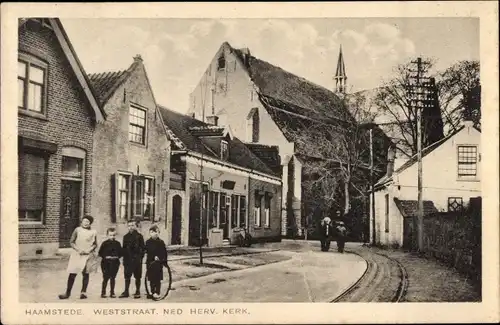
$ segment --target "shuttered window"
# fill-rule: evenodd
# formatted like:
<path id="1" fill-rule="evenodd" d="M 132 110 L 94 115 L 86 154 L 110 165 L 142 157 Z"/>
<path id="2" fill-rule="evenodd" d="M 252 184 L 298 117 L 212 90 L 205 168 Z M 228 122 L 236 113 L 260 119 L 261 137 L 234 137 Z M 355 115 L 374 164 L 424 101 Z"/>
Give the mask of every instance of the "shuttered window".
<path id="1" fill-rule="evenodd" d="M 44 217 L 45 207 L 46 177 L 48 162 L 48 158 L 44 156 L 33 153 L 25 152 L 20 152 L 18 158 L 18 174 L 19 184 L 18 193 L 19 197 L 18 202 L 18 216 L 20 222 L 42 222 Z"/>

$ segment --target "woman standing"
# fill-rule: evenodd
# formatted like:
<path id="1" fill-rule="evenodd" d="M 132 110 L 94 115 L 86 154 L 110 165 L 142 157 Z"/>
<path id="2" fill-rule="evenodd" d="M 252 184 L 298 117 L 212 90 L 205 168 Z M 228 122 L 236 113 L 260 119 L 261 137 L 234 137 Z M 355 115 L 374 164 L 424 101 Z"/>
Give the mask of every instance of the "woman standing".
<path id="1" fill-rule="evenodd" d="M 72 250 L 68 264 L 67 271 L 69 274 L 67 282 L 67 286 L 65 294 L 59 295 L 59 299 L 66 299 L 70 297 L 72 288 L 77 274 L 81 272 L 83 278 L 80 299 L 87 299 L 86 292 L 89 280 L 89 273 L 93 271 L 95 259 L 94 253 L 97 247 L 97 235 L 96 231 L 91 229 L 91 225 L 93 222 L 93 217 L 89 216 L 85 216 L 81 222 L 81 226 L 76 228 L 73 232 L 70 241 L 71 247 L 74 249 Z"/>

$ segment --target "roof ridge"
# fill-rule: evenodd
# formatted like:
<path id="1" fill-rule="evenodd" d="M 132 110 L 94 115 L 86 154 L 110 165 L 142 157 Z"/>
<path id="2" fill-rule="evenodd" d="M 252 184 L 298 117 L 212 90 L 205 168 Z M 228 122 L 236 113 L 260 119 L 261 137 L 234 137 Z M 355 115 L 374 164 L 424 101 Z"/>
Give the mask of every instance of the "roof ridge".
<path id="1" fill-rule="evenodd" d="M 323 89 L 333 94 L 336 98 L 340 100 L 340 99 L 335 93 L 324 86 L 323 86 L 295 73 L 288 71 L 290 70 L 285 70 L 285 69 L 266 60 L 257 57 L 251 54 L 250 53 L 249 57 L 260 61 L 270 65 L 287 73 L 292 75 L 300 80 L 312 85 Z M 240 52 L 242 51 L 239 49 L 234 49 L 236 50 Z"/>

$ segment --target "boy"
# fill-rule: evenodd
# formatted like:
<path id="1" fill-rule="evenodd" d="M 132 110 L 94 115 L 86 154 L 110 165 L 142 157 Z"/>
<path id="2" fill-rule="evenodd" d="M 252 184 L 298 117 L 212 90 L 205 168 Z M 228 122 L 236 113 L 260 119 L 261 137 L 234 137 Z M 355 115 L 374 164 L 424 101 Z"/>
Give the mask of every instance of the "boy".
<path id="1" fill-rule="evenodd" d="M 147 256 L 146 260 L 147 270 L 147 276 L 150 283 L 151 293 L 146 297 L 149 299 L 153 298 L 158 299 L 160 294 L 161 286 L 161 282 L 163 279 L 163 265 L 167 263 L 167 251 L 166 246 L 163 240 L 158 237 L 159 233 L 159 228 L 155 225 L 149 229 L 150 237 L 146 242 L 146 252 Z"/>
<path id="2" fill-rule="evenodd" d="M 136 291 L 133 298 L 140 298 L 140 286 L 142 274 L 142 264 L 145 248 L 144 237 L 136 230 L 140 223 L 139 219 L 135 221 L 131 220 L 127 224 L 129 231 L 123 238 L 123 260 L 125 283 L 125 290 L 120 296 L 120 298 L 125 298 L 129 297 L 129 290 L 131 277 L 134 275 Z"/>
<path id="3" fill-rule="evenodd" d="M 98 254 L 102 259 L 101 263 L 101 267 L 103 275 L 101 298 L 106 298 L 106 288 L 109 279 L 110 285 L 110 297 L 115 299 L 115 280 L 120 264 L 120 260 L 119 260 L 122 255 L 122 248 L 120 243 L 115 239 L 116 235 L 116 231 L 115 228 L 107 228 L 107 235 L 108 239 L 103 242 L 99 250 Z"/>

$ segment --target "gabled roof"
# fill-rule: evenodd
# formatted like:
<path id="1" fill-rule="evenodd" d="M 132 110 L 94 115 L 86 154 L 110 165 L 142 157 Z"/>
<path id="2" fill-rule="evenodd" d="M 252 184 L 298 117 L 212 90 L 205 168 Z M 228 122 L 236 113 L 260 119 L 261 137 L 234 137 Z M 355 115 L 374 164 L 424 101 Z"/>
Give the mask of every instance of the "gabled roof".
<path id="1" fill-rule="evenodd" d="M 349 114 L 343 106 L 340 98 L 331 91 L 304 78 L 298 76 L 270 63 L 247 54 L 241 49 L 234 49 L 229 45 L 230 49 L 235 53 L 240 62 L 245 68 L 250 78 L 257 88 L 259 93 L 264 96 L 269 97 L 290 105 L 292 112 L 316 119 L 326 119 L 331 118 L 343 120 L 348 119 Z"/>
<path id="2" fill-rule="evenodd" d="M 403 217 L 412 217 L 417 215 L 418 207 L 418 200 L 399 200 L 398 198 L 394 198 L 394 201 L 400 212 Z M 429 200 L 424 200 L 423 202 L 424 212 L 424 216 L 432 214 L 438 212 L 438 211 L 433 202 Z"/>
<path id="3" fill-rule="evenodd" d="M 466 126 L 462 125 L 451 133 L 442 139 L 433 143 L 422 150 L 422 158 L 423 158 L 432 152 L 446 142 L 465 128 Z M 397 169 L 395 170 L 393 174 L 401 173 L 403 171 L 407 169 L 413 165 L 418 162 L 418 156 L 419 155 L 415 154 Z M 375 185 L 381 185 L 391 180 L 393 176 L 389 177 L 386 175 L 379 180 Z M 479 132 L 481 131 L 477 128 L 473 127 Z"/>
<path id="4" fill-rule="evenodd" d="M 179 113 L 162 106 L 158 106 L 163 121 L 170 133 L 168 134 L 172 142 L 172 146 L 174 150 L 186 150 L 205 155 L 211 158 L 220 159 L 220 139 L 224 138 L 229 144 L 229 155 L 228 162 L 241 167 L 261 172 L 273 176 L 277 176 L 277 174 L 254 154 L 245 144 L 235 137 L 231 138 L 227 133 L 220 138 L 206 136 L 200 135 L 198 131 L 204 129 L 214 129 L 218 128 L 187 115 Z"/>
<path id="5" fill-rule="evenodd" d="M 90 84 L 90 82 L 80 61 L 67 35 L 61 22 L 58 18 L 46 18 L 44 22 L 48 21 L 68 61 L 91 107 L 96 122 L 104 122 L 106 115 L 95 94 Z M 18 28 L 21 28 L 29 19 L 23 18 L 18 20 Z"/>
<path id="6" fill-rule="evenodd" d="M 279 146 L 273 146 L 254 143 L 245 143 L 248 148 L 262 161 L 272 170 L 277 174 L 280 174 L 282 170 L 281 165 L 281 160 L 279 154 Z"/>
<path id="7" fill-rule="evenodd" d="M 109 98 L 114 92 L 127 78 L 129 74 L 128 70 L 122 70 L 124 71 L 107 72 L 97 73 L 93 73 L 88 75 L 91 83 L 101 103 L 106 103 Z"/>

